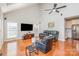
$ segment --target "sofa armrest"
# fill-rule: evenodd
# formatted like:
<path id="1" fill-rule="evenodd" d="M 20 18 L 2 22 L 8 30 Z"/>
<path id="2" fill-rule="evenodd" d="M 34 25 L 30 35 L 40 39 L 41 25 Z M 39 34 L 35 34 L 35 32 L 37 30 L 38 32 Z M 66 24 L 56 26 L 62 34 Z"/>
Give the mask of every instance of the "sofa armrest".
<path id="1" fill-rule="evenodd" d="M 44 46 L 47 46 L 41 42 L 38 43 Z"/>
<path id="2" fill-rule="evenodd" d="M 36 45 L 36 47 L 42 50 L 45 50 L 46 49 L 46 45 L 40 42 L 39 41 Z"/>
<path id="3" fill-rule="evenodd" d="M 37 43 L 41 45 L 46 46 L 45 44 L 39 41 Z"/>

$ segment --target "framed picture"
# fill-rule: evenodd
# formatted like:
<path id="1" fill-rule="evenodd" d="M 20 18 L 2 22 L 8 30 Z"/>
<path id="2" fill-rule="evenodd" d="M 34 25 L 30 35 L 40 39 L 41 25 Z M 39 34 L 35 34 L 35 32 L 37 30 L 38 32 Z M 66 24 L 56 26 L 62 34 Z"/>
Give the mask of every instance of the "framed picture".
<path id="1" fill-rule="evenodd" d="M 55 26 L 54 22 L 48 22 L 48 28 L 53 28 Z"/>

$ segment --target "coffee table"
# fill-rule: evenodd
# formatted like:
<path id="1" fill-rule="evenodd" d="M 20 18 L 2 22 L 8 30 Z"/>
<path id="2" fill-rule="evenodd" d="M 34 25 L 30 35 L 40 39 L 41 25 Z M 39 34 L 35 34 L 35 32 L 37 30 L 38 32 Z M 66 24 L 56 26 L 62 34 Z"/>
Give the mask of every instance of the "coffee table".
<path id="1" fill-rule="evenodd" d="M 35 46 L 31 45 L 27 47 L 26 48 L 27 51 L 26 52 L 28 56 L 31 56 L 33 52 L 34 53 L 38 54 L 38 50 Z"/>

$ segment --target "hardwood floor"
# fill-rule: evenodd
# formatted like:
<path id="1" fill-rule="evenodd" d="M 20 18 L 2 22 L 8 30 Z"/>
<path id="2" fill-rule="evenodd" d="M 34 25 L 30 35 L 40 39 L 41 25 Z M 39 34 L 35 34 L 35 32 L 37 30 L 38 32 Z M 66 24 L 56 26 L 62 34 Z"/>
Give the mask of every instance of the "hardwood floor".
<path id="1" fill-rule="evenodd" d="M 75 41 L 69 40 L 65 41 L 59 41 L 55 42 L 55 44 L 53 48 L 52 46 L 52 50 L 45 54 L 40 51 L 39 50 L 39 54 L 34 54 L 33 52 L 33 56 L 79 56 L 79 41 L 73 40 Z M 7 56 L 7 46 L 9 43 L 16 42 L 17 44 L 17 49 L 16 56 L 26 56 L 26 47 L 32 44 L 32 43 L 31 39 L 26 40 L 22 41 L 24 40 L 16 40 L 9 42 L 11 41 L 4 42 L 2 49 L 4 57 L 5 56 Z"/>

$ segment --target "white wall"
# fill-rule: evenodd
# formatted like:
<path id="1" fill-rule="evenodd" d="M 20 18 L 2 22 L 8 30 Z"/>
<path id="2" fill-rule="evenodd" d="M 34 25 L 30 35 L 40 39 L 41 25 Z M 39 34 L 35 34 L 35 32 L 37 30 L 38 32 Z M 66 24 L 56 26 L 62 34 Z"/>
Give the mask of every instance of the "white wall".
<path id="1" fill-rule="evenodd" d="M 20 34 L 22 35 L 26 33 L 25 31 L 24 32 L 20 30 L 21 28 L 20 28 L 21 27 L 20 25 L 21 25 L 21 23 L 28 23 L 28 24 L 38 24 L 38 20 L 39 20 L 39 8 L 38 5 L 33 5 L 28 7 L 25 7 L 21 9 L 15 10 L 15 11 L 12 11 L 4 14 L 4 17 L 6 17 L 8 19 L 5 21 L 5 24 L 6 22 L 17 22 L 18 23 L 18 34 Z M 5 33 L 5 36 L 7 36 L 7 34 Z M 8 32 L 5 30 L 5 32 Z M 7 39 L 7 37 L 5 39 Z M 5 27 L 5 28 L 7 28 Z M 6 26 L 6 25 L 5 25 Z"/>
<path id="2" fill-rule="evenodd" d="M 64 37 L 65 39 L 65 34 L 63 33 L 65 33 L 64 29 L 65 31 L 65 27 L 64 24 L 65 26 L 64 22 L 64 18 L 67 17 L 78 15 L 79 15 L 79 7 L 78 6 L 79 4 L 74 4 L 70 3 L 72 4 L 68 4 L 64 3 L 66 4 L 58 4 L 58 6 L 57 7 L 65 5 L 67 5 L 67 7 L 65 8 L 60 9 L 60 13 L 63 13 L 63 16 L 59 16 L 61 15 L 59 14 L 55 12 L 54 11 L 51 15 L 47 14 L 50 12 L 45 11 L 41 11 L 42 15 L 41 28 L 41 33 L 42 31 L 48 29 L 46 30 L 50 29 L 46 26 L 48 26 L 48 22 L 52 21 L 55 22 L 55 27 L 54 27 L 50 30 L 58 30 L 59 32 L 59 40 L 65 41 L 63 40 L 65 40 Z M 41 10 L 48 9 L 49 9 L 53 8 L 53 4 L 46 3 L 48 4 L 42 4 L 41 6 Z"/>
<path id="3" fill-rule="evenodd" d="M 40 11 L 42 12 L 42 16 L 41 27 L 41 32 L 45 30 L 55 30 L 59 31 L 59 39 L 62 40 L 64 39 L 64 20 L 63 16 L 60 16 L 60 14 L 54 13 L 50 15 L 49 15 L 47 11 Z M 41 10 L 48 9 L 49 9 L 54 5 L 52 4 L 44 4 L 41 6 Z M 55 25 L 52 29 L 48 28 L 48 22 L 54 22 L 55 24 Z"/>
<path id="4" fill-rule="evenodd" d="M 53 3 L 48 3 L 46 4 L 39 4 L 39 6 L 37 5 L 30 7 L 18 10 L 10 12 L 5 14 L 5 17 L 7 17 L 7 21 L 9 21 L 16 22 L 20 24 L 21 22 L 30 23 L 37 24 L 35 23 L 39 24 L 38 23 L 40 24 L 40 28 L 39 32 L 43 32 L 45 30 L 58 30 L 59 32 L 59 40 L 60 40 L 64 41 L 65 39 L 64 40 L 65 36 L 64 32 L 65 34 L 64 28 L 65 30 L 64 19 L 64 18 L 72 16 L 79 15 L 79 7 L 78 6 L 79 4 L 75 3 L 77 4 L 71 4 L 73 3 L 69 4 L 64 3 L 66 4 L 58 4 L 58 6 L 57 7 L 65 5 L 67 5 L 67 7 L 62 9 L 60 9 L 60 13 L 63 13 L 63 16 L 59 16 L 61 15 L 55 12 L 53 12 L 50 16 L 47 11 L 43 11 L 44 9 L 48 9 L 53 7 Z M 55 26 L 51 29 L 48 28 L 48 22 L 52 22 L 51 21 L 55 22 Z M 19 29 L 19 34 L 23 34 L 26 32 L 21 32 L 20 30 L 20 26 Z M 40 12 L 39 10 L 40 8 Z"/>

